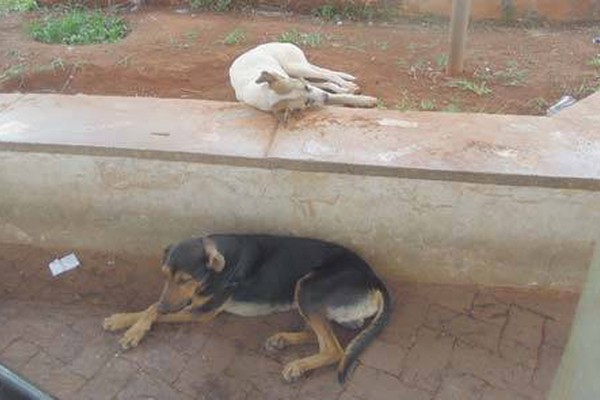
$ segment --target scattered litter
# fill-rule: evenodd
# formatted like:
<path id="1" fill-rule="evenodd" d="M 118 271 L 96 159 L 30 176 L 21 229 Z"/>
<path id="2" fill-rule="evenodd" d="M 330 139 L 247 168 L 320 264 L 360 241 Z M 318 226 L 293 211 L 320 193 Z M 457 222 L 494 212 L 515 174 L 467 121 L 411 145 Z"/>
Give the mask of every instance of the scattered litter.
<path id="1" fill-rule="evenodd" d="M 56 276 L 67 271 L 74 269 L 80 265 L 79 261 L 73 252 L 61 258 L 53 260 L 49 265 L 49 267 L 53 276 Z"/>
<path id="2" fill-rule="evenodd" d="M 183 7 L 185 8 L 178 8 L 174 9 L 174 12 L 178 14 L 186 14 L 190 13 L 190 10 L 191 9 Z"/>
<path id="3" fill-rule="evenodd" d="M 600 36 L 597 36 L 599 37 L 595 37 L 593 40 L 593 43 L 596 44 L 600 44 Z"/>
<path id="4" fill-rule="evenodd" d="M 382 119 L 377 121 L 378 124 L 382 126 L 389 126 L 407 128 L 414 128 L 418 127 L 418 123 L 409 121 L 395 119 L 389 118 L 384 118 Z"/>
<path id="5" fill-rule="evenodd" d="M 571 96 L 566 95 L 568 96 L 563 96 L 559 101 L 547 109 L 546 115 L 549 116 L 553 115 L 564 109 L 569 107 L 575 104 L 577 100 Z"/>

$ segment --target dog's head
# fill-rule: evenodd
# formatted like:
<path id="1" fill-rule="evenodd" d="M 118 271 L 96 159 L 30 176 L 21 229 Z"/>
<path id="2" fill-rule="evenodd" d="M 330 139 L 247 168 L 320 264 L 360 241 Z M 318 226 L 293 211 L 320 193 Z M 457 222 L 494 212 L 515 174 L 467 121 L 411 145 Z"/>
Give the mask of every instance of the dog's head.
<path id="1" fill-rule="evenodd" d="M 328 96 L 327 92 L 315 88 L 309 85 L 305 80 L 288 77 L 283 76 L 274 72 L 263 71 L 259 77 L 255 82 L 258 84 L 267 83 L 270 89 L 274 91 L 277 95 L 281 96 L 281 101 L 285 101 L 292 110 L 323 106 L 327 102 Z"/>
<path id="2" fill-rule="evenodd" d="M 201 292 L 203 285 L 211 273 L 219 273 L 225 268 L 225 260 L 223 256 L 218 250 L 214 241 L 209 238 L 197 238 L 184 241 L 166 248 L 163 257 L 162 270 L 167 279 L 160 298 L 158 308 L 160 313 L 170 313 L 179 311 L 190 305 L 201 303 L 203 298 Z"/>

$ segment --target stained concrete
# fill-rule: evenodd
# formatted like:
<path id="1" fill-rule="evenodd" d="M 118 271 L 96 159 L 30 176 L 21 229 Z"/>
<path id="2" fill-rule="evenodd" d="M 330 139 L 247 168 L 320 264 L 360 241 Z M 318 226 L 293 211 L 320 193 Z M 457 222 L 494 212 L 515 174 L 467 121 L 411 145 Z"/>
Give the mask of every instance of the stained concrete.
<path id="1" fill-rule="evenodd" d="M 600 16 L 600 0 L 479 0 L 472 2 L 471 15 L 473 19 L 500 19 L 504 21 L 514 21 L 526 19 L 542 19 L 554 21 L 580 21 L 597 20 Z M 434 14 L 448 17 L 450 13 L 452 1 L 448 0 L 405 0 L 401 2 L 400 11 L 410 14 Z"/>
<path id="2" fill-rule="evenodd" d="M 549 396 L 547 400 L 561 400 L 565 399 L 592 400 L 600 398 L 600 383 L 597 378 L 597 369 L 600 362 L 600 351 L 594 339 L 600 335 L 600 325 L 598 321 L 598 314 L 600 302 L 600 246 L 597 246 L 594 259 L 590 266 L 587 280 L 578 305 L 575 319 L 567 346 Z"/>
<path id="3" fill-rule="evenodd" d="M 357 250 L 384 276 L 422 282 L 522 286 L 580 290 L 600 227 L 600 146 L 594 118 L 600 96 L 595 96 L 553 118 L 467 114 L 413 113 L 332 108 L 308 113 L 285 128 L 277 128 L 271 116 L 235 104 L 194 101 L 98 97 L 92 96 L 0 95 L 0 242 L 159 254 L 164 245 L 189 235 L 213 232 L 265 232 L 311 236 L 339 242 Z"/>

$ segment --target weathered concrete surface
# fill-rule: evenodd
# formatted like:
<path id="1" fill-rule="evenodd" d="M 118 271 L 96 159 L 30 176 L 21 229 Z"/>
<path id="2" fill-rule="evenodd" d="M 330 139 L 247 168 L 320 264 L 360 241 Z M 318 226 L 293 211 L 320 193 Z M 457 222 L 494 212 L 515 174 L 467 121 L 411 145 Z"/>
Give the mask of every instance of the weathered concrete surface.
<path id="1" fill-rule="evenodd" d="M 474 0 L 472 4 L 471 14 L 473 19 L 500 19 L 507 21 L 522 19 L 540 18 L 555 21 L 570 21 L 597 20 L 600 16 L 600 0 Z M 411 14 L 419 13 L 449 16 L 452 0 L 403 0 L 400 7 L 401 11 Z"/>
<path id="2" fill-rule="evenodd" d="M 301 170 L 500 184 L 600 190 L 600 134 L 596 128 L 600 103 L 600 94 L 588 98 L 568 112 L 579 114 L 570 118 L 415 112 L 402 113 L 382 110 L 361 110 L 333 107 L 303 114 L 300 120 L 292 121 L 286 129 L 276 129 L 273 117 L 234 103 L 164 99 L 90 96 L 30 95 L 0 94 L 0 149 L 149 158 Z"/>
<path id="3" fill-rule="evenodd" d="M 593 339 L 600 336 L 600 324 L 598 320 L 598 313 L 600 309 L 600 245 L 596 249 L 594 259 L 589 269 L 588 277 L 578 305 L 577 310 L 570 337 L 556 377 L 553 384 L 548 400 L 578 399 L 589 400 L 600 398 L 600 383 L 595 372 L 600 364 L 600 350 Z"/>
<path id="4" fill-rule="evenodd" d="M 215 232 L 266 232 L 313 236 L 340 242 L 358 250 L 385 276 L 424 282 L 550 287 L 578 290 L 583 282 L 595 239 L 600 229 L 600 145 L 583 109 L 582 115 L 548 118 L 364 111 L 333 109 L 310 113 L 284 130 L 275 130 L 272 118 L 237 105 L 175 100 L 42 96 L 36 95 L 16 96 L 4 95 L 0 97 L 0 242 L 7 242 L 158 254 L 166 244 L 192 234 Z M 593 111 L 599 95 L 581 104 Z"/>

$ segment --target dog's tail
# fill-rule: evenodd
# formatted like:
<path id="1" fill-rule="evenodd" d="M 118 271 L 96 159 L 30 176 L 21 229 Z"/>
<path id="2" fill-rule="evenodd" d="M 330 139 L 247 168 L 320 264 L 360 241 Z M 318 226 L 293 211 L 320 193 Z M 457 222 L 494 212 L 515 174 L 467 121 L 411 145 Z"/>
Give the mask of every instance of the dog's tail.
<path id="1" fill-rule="evenodd" d="M 326 104 L 331 105 L 340 105 L 356 107 L 365 108 L 372 108 L 377 105 L 378 99 L 374 97 L 370 96 L 363 95 L 345 94 L 328 94 Z"/>
<path id="2" fill-rule="evenodd" d="M 379 283 L 375 290 L 378 303 L 378 307 L 377 312 L 367 327 L 363 330 L 350 342 L 346 348 L 344 356 L 338 366 L 338 381 L 343 385 L 351 368 L 354 365 L 362 351 L 367 347 L 384 328 L 388 322 L 391 310 L 391 302 L 389 294 L 383 283 Z"/>

